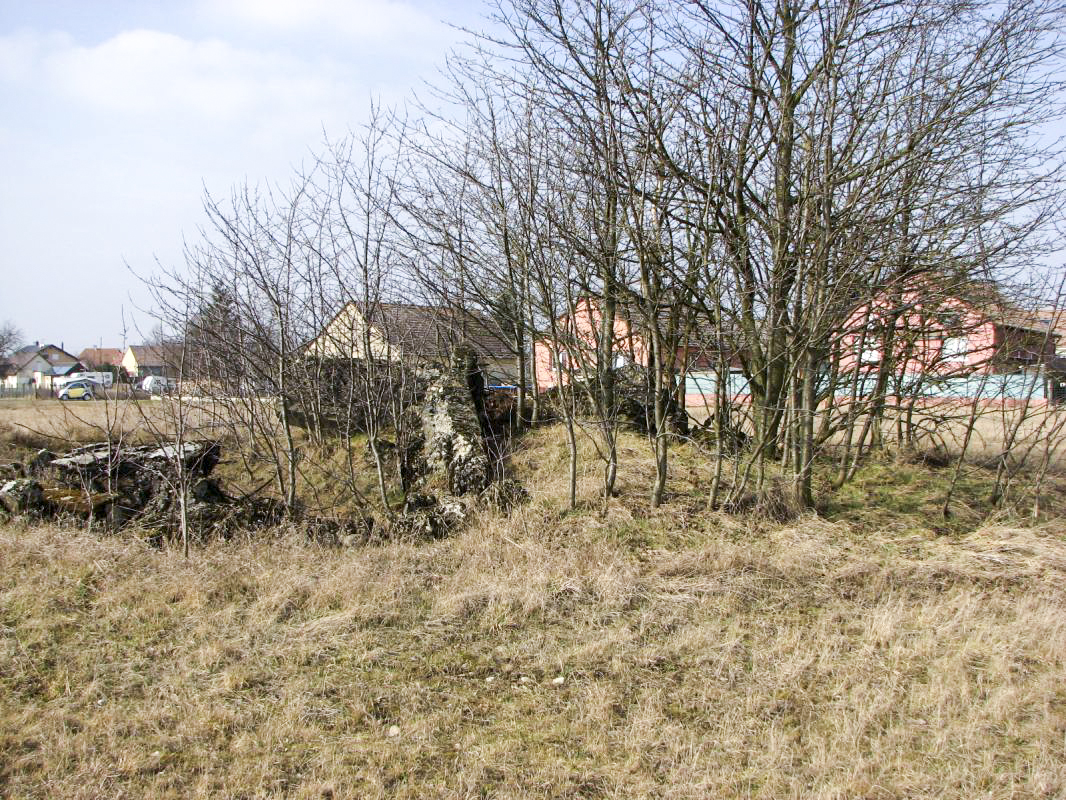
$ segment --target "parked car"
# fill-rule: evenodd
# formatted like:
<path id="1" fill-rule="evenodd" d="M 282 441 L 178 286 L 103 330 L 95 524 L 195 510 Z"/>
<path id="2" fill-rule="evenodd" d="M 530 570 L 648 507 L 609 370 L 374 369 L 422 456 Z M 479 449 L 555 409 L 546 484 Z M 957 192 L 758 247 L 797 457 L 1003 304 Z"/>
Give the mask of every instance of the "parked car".
<path id="1" fill-rule="evenodd" d="M 164 376 L 157 376 L 153 375 L 144 378 L 138 386 L 138 388 L 151 394 L 162 394 L 176 389 L 177 382 Z"/>
<path id="2" fill-rule="evenodd" d="M 97 385 L 87 380 L 78 380 L 70 383 L 61 388 L 58 394 L 58 400 L 94 400 L 94 389 Z"/>
<path id="3" fill-rule="evenodd" d="M 58 389 L 75 382 L 82 381 L 86 381 L 96 385 L 102 388 L 110 388 L 113 384 L 113 375 L 108 372 L 76 372 L 60 377 L 53 378 L 53 386 Z"/>

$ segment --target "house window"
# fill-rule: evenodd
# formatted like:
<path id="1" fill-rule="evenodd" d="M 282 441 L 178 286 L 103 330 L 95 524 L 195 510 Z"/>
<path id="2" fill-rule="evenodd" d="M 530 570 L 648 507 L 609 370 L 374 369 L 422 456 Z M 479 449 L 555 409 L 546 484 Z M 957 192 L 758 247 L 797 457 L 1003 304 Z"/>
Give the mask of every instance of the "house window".
<path id="1" fill-rule="evenodd" d="M 945 338 L 943 341 L 941 352 L 943 358 L 949 360 L 960 360 L 965 359 L 969 351 L 968 343 L 966 337 L 957 336 Z"/>
<path id="2" fill-rule="evenodd" d="M 855 339 L 855 349 L 859 358 L 860 364 L 878 364 L 881 360 L 881 353 L 880 340 L 874 327 L 870 326 L 866 331 Z"/>
<path id="3" fill-rule="evenodd" d="M 961 325 L 961 315 L 956 312 L 946 312 L 938 314 L 938 320 L 939 324 L 944 330 L 947 335 L 957 331 Z"/>
<path id="4" fill-rule="evenodd" d="M 867 340 L 860 354 L 860 359 L 862 363 L 871 364 L 879 363 L 881 359 L 881 352 L 879 347 Z"/>

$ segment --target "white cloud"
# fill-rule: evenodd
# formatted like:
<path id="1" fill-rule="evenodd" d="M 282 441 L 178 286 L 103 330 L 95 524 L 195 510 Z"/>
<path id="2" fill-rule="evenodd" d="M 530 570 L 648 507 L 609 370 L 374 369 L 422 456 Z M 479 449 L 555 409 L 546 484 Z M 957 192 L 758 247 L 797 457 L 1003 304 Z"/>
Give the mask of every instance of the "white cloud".
<path id="1" fill-rule="evenodd" d="M 410 3 L 381 0 L 285 2 L 271 0 L 192 0 L 193 5 L 156 30 L 160 14 L 104 19 L 90 29 L 79 27 L 77 14 L 58 22 L 65 31 L 0 31 L 0 229 L 9 263 L 34 265 L 32 270 L 18 270 L 5 286 L 0 317 L 11 316 L 34 338 L 55 338 L 78 343 L 119 341 L 120 306 L 137 286 L 124 268 L 125 261 L 149 273 L 156 257 L 166 264 L 180 264 L 182 232 L 194 239 L 202 218 L 201 187 L 220 194 L 243 180 L 287 180 L 294 165 L 321 144 L 323 129 L 333 136 L 361 123 L 371 96 L 395 104 L 441 57 L 453 34 Z M 45 315 L 34 298 L 43 277 L 65 289 L 73 304 Z"/>
<path id="2" fill-rule="evenodd" d="M 286 57 L 240 50 L 219 40 L 194 42 L 172 34 L 146 30 L 125 31 L 94 47 L 69 46 L 51 51 L 44 60 L 44 68 L 52 84 L 64 93 L 102 110 L 138 115 L 150 114 L 221 121 L 245 118 L 272 104 L 305 106 L 323 100 L 330 90 L 322 78 L 312 76 L 304 65 Z"/>

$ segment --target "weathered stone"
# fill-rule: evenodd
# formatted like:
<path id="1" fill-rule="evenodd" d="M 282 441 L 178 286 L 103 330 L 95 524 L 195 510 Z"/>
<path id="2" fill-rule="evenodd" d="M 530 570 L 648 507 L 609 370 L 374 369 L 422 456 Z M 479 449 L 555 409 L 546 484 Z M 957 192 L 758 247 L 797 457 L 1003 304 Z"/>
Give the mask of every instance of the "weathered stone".
<path id="1" fill-rule="evenodd" d="M 469 515 L 466 505 L 457 499 L 452 499 L 444 502 L 440 505 L 438 513 L 446 531 L 454 528 L 466 521 Z"/>
<path id="2" fill-rule="evenodd" d="M 402 484 L 405 488 L 412 487 L 424 474 L 426 470 L 426 463 L 423 453 L 425 440 L 417 424 L 411 424 L 409 431 L 419 431 L 413 435 L 409 435 L 400 455 L 400 472 Z"/>
<path id="3" fill-rule="evenodd" d="M 47 502 L 44 497 L 42 485 L 36 480 L 28 478 L 21 478 L 6 482 L 0 489 L 0 503 L 9 514 L 42 513 L 48 510 Z"/>
<path id="4" fill-rule="evenodd" d="M 133 447 L 110 446 L 103 444 L 92 445 L 71 451 L 63 457 L 52 459 L 46 464 L 57 478 L 72 481 L 77 485 L 109 478 L 113 480 L 144 472 L 160 475 L 174 472 L 180 462 L 187 475 L 207 477 L 218 463 L 221 451 L 217 442 L 185 442 L 180 447 L 176 445 Z"/>
<path id="5" fill-rule="evenodd" d="M 205 503 L 214 503 L 218 504 L 231 502 L 231 498 L 222 491 L 217 482 L 211 479 L 206 478 L 198 481 L 193 484 L 190 490 L 190 495 L 197 501 Z"/>
<path id="6" fill-rule="evenodd" d="M 438 503 L 437 499 L 434 495 L 415 493 L 409 493 L 405 499 L 403 509 L 403 513 L 410 513 L 422 509 L 435 507 Z"/>
<path id="7" fill-rule="evenodd" d="M 491 467 L 484 447 L 482 422 L 483 412 L 479 412 L 478 403 L 484 392 L 484 380 L 474 355 L 467 350 L 454 353 L 451 362 L 430 384 L 426 393 L 422 417 L 425 444 L 424 448 L 427 466 L 431 469 L 446 473 L 450 493 L 458 496 L 471 492 L 475 493 L 484 490 L 491 482 Z"/>
<path id="8" fill-rule="evenodd" d="M 39 475 L 56 457 L 54 453 L 47 449 L 41 449 L 35 455 L 26 465 L 26 471 L 31 476 Z"/>
<path id="9" fill-rule="evenodd" d="M 440 521 L 431 510 L 421 510 L 409 513 L 403 513 L 393 519 L 389 527 L 390 538 L 397 540 L 410 539 L 428 539 L 437 537 L 441 529 Z"/>
<path id="10" fill-rule="evenodd" d="M 0 464 L 0 481 L 7 481 L 16 479 L 26 477 L 25 469 L 21 463 L 16 462 L 9 464 Z"/>
<path id="11" fill-rule="evenodd" d="M 309 540 L 325 545 L 350 547 L 365 544 L 372 539 L 375 529 L 374 519 L 370 516 L 360 515 L 346 518 L 331 518 L 317 517 L 304 520 L 303 527 Z"/>
<path id="12" fill-rule="evenodd" d="M 64 487 L 57 488 L 47 488 L 43 490 L 43 497 L 57 513 L 66 513 L 82 515 L 88 515 L 116 499 L 117 495 L 105 492 L 89 492 L 79 489 Z"/>
<path id="13" fill-rule="evenodd" d="M 188 507 L 190 522 L 207 531 L 229 529 L 231 521 L 266 516 L 247 504 L 233 502 L 215 482 L 206 477 L 218 462 L 221 450 L 215 442 L 187 442 L 179 448 L 173 445 L 125 448 L 104 443 L 77 448 L 59 458 L 44 449 L 29 463 L 31 473 L 42 473 L 42 480 L 22 479 L 8 482 L 0 491 L 0 504 L 10 513 L 32 513 L 42 516 L 70 514 L 103 518 L 116 527 L 134 519 L 150 528 L 176 530 L 179 505 L 174 494 L 176 465 L 181 463 L 191 484 Z"/>

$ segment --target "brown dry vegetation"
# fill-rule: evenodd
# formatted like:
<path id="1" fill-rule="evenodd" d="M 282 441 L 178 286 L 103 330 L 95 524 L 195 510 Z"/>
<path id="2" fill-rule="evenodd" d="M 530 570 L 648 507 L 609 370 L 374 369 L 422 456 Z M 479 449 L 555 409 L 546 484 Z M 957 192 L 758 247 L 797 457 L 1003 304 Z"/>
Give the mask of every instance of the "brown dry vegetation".
<path id="1" fill-rule="evenodd" d="M 605 518 L 590 510 L 563 514 L 562 441 L 558 430 L 530 434 L 514 466 L 534 497 L 509 518 L 486 512 L 462 533 L 436 543 L 333 550 L 304 543 L 296 532 L 276 531 L 255 540 L 212 544 L 185 561 L 178 552 L 150 549 L 131 535 L 100 538 L 65 528 L 8 526 L 0 535 L 0 792 L 11 797 L 934 797 L 1050 797 L 1066 795 L 1066 542 L 1058 520 L 1033 528 L 986 524 L 947 536 L 932 533 L 920 492 L 941 478 L 912 466 L 871 471 L 827 514 L 780 526 L 708 514 L 685 477 L 699 462 L 676 458 L 675 497 L 654 513 L 638 500 L 615 503 Z M 622 492 L 642 494 L 653 468 L 640 439 L 626 437 Z M 591 460 L 582 483 L 586 507 L 595 508 L 598 474 Z M 853 513 L 874 490 L 885 509 L 879 517 Z"/>
<path id="2" fill-rule="evenodd" d="M 124 399 L 116 401 L 64 402 L 57 400 L 10 400 L 0 400 L 0 449 L 8 451 L 40 447 L 58 448 L 101 441 L 109 435 L 113 438 L 125 437 L 140 442 L 150 442 L 154 432 L 165 434 L 171 431 L 169 416 L 164 409 L 164 401 L 148 399 Z M 202 428 L 210 423 L 209 415 L 196 413 L 189 427 Z"/>

